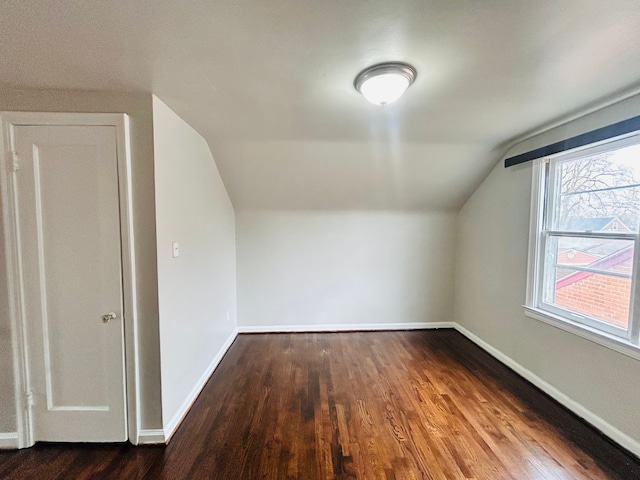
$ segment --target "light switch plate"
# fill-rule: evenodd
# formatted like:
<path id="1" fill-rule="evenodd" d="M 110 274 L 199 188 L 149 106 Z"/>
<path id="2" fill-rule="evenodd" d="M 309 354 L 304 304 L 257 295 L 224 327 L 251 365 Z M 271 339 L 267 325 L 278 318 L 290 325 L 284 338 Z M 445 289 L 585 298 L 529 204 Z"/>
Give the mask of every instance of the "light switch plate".
<path id="1" fill-rule="evenodd" d="M 179 243 L 177 242 L 172 242 L 172 257 L 174 258 L 178 257 L 180 252 L 179 249 Z"/>

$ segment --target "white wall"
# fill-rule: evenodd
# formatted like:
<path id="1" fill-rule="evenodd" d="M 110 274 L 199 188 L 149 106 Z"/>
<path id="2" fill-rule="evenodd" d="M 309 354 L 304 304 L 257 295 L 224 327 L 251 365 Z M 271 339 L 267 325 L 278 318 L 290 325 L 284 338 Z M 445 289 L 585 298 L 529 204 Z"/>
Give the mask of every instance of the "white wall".
<path id="1" fill-rule="evenodd" d="M 639 361 L 579 337 L 525 316 L 522 307 L 525 297 L 532 171 L 531 163 L 505 169 L 501 161 L 458 214 L 455 297 L 455 312 L 457 322 L 576 403 L 579 409 L 585 408 L 593 422 L 598 417 L 605 422 L 599 426 L 636 453 L 640 453 L 640 417 L 637 404 L 640 398 Z M 522 152 L 637 115 L 640 111 L 640 98 L 635 98 L 543 134 L 512 149 L 510 155 Z"/>
<path id="2" fill-rule="evenodd" d="M 106 92 L 24 89 L 5 87 L 0 89 L 0 111 L 85 112 L 116 113 L 126 113 L 130 116 L 131 148 L 132 152 L 133 218 L 135 237 L 135 249 L 139 355 L 140 381 L 140 422 L 142 429 L 151 430 L 161 428 L 159 347 L 158 338 L 158 318 L 153 175 L 153 159 L 152 112 L 151 95 L 142 93 L 118 93 Z M 0 388 L 0 433 L 15 431 L 15 405 L 13 393 L 13 371 L 9 357 L 11 350 L 8 316 L 0 306 Z M 2 277 L 0 281 L 0 300 L 5 300 L 6 291 L 4 270 L 0 270 Z M 4 248 L 0 239 L 0 251 L 4 256 Z"/>
<path id="3" fill-rule="evenodd" d="M 237 213 L 238 283 L 238 322 L 241 330 L 269 330 L 275 327 L 309 329 L 325 327 L 345 328 L 452 321 L 452 271 L 455 213 L 333 212 L 255 212 L 243 211 Z"/>
<path id="4" fill-rule="evenodd" d="M 236 316 L 235 222 L 233 209 L 208 146 L 204 139 L 154 95 L 153 106 L 155 173 L 158 285 L 159 302 L 163 425 L 166 433 L 171 432 L 221 356 L 235 336 Z M 180 253 L 177 258 L 172 258 L 172 244 L 179 241 Z"/>

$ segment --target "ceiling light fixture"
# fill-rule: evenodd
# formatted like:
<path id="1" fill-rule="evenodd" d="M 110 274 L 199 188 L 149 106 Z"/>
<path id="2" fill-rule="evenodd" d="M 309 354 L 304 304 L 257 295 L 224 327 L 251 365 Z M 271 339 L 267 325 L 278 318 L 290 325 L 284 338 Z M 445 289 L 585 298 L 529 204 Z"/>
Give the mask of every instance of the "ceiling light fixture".
<path id="1" fill-rule="evenodd" d="M 397 62 L 389 62 L 372 66 L 359 73 L 355 79 L 354 84 L 355 88 L 370 102 L 377 105 L 384 106 L 394 102 L 399 99 L 406 90 L 414 81 L 417 75 L 415 68 L 408 64 Z"/>

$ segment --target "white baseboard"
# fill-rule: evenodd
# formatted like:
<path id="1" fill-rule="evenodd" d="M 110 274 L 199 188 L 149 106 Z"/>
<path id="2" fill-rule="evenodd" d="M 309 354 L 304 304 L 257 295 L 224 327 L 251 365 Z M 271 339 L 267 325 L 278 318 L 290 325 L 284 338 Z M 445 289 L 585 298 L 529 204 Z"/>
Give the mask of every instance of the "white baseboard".
<path id="1" fill-rule="evenodd" d="M 640 443 L 607 422 L 600 417 L 566 395 L 556 388 L 527 369 L 462 326 L 454 322 L 454 328 L 470 340 L 501 362 L 540 389 L 587 422 L 599 430 L 612 440 L 633 453 L 637 456 L 640 456 Z"/>
<path id="2" fill-rule="evenodd" d="M 399 323 L 377 324 L 328 324 L 306 325 L 279 325 L 257 326 L 238 326 L 238 333 L 283 333 L 306 332 L 328 332 L 351 331 L 377 331 L 431 329 L 448 328 L 455 328 L 455 322 L 423 322 L 419 323 Z"/>
<path id="3" fill-rule="evenodd" d="M 18 437 L 18 432 L 0 432 L 0 449 L 15 449 L 19 448 Z"/>
<path id="4" fill-rule="evenodd" d="M 164 432 L 162 429 L 140 429 L 138 436 L 138 445 L 158 444 L 162 444 L 166 443 Z"/>
<path id="5" fill-rule="evenodd" d="M 212 360 L 207 368 L 198 380 L 191 391 L 187 396 L 182 404 L 168 423 L 164 427 L 163 431 L 164 435 L 164 442 L 168 443 L 195 401 L 223 357 L 234 341 L 238 334 L 238 328 L 236 328 L 227 339 Z"/>

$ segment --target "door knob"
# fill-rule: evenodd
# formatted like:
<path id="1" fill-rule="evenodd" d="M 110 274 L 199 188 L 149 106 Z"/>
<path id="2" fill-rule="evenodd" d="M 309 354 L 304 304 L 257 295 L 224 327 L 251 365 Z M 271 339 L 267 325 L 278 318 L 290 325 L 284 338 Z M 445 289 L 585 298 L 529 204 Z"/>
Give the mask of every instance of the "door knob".
<path id="1" fill-rule="evenodd" d="M 116 319 L 117 315 L 113 312 L 110 312 L 102 316 L 102 320 L 104 324 L 108 323 L 111 320 Z"/>

